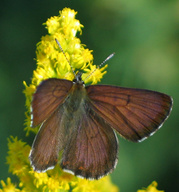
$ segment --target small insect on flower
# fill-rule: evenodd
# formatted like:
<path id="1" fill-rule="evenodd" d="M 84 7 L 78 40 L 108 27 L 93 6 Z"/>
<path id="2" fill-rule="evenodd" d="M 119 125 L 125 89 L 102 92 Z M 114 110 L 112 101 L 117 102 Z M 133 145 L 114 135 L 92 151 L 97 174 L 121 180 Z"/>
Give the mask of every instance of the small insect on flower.
<path id="1" fill-rule="evenodd" d="M 126 139 L 134 142 L 138 142 L 142 141 L 151 135 L 159 129 L 169 115 L 172 107 L 172 98 L 165 94 L 153 91 L 141 89 L 127 88 L 105 85 L 95 85 L 85 86 L 84 82 L 81 77 L 81 73 L 75 73 L 67 58 L 66 58 L 75 77 L 73 81 L 63 79 L 51 78 L 41 82 L 33 96 L 32 103 L 32 128 L 41 125 L 40 129 L 35 138 L 32 147 L 29 158 L 32 166 L 36 171 L 41 172 L 51 169 L 57 164 L 58 160 L 59 152 L 63 152 L 60 164 L 63 170 L 71 173 L 77 176 L 88 179 L 98 179 L 106 175 L 114 169 L 117 163 L 118 151 L 118 140 L 115 131 Z M 100 66 L 101 66 L 115 54 L 111 54 Z M 56 40 L 61 50 L 63 51 L 58 41 Z"/>

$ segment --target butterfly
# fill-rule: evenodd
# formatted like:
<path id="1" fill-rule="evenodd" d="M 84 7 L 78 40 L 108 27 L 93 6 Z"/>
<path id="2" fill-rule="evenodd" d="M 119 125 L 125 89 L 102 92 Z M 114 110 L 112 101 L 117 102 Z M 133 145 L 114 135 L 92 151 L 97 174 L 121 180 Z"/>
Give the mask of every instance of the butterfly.
<path id="1" fill-rule="evenodd" d="M 33 96 L 32 103 L 32 128 L 41 125 L 40 129 L 35 138 L 32 147 L 29 157 L 31 164 L 35 171 L 42 172 L 53 168 L 58 162 L 59 152 L 62 152 L 60 163 L 61 168 L 65 171 L 86 179 L 98 179 L 110 173 L 116 166 L 118 158 L 118 141 L 116 132 L 129 141 L 138 142 L 142 141 L 154 133 L 160 128 L 169 115 L 172 107 L 172 98 L 165 94 L 153 91 L 143 89 L 127 88 L 117 86 L 105 85 L 92 85 L 86 86 L 82 80 L 80 72 L 75 77 L 73 81 L 63 79 L 51 78 L 41 82 Z"/>

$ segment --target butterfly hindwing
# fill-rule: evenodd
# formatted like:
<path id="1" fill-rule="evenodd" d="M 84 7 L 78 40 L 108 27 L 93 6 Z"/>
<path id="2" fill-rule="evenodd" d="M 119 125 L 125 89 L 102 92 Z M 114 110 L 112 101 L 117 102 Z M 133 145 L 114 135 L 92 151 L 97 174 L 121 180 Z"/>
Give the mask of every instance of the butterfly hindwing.
<path id="1" fill-rule="evenodd" d="M 34 168 L 34 170 L 38 171 L 39 172 L 45 171 L 48 169 L 53 168 L 56 164 L 58 160 L 59 152 L 60 151 L 64 148 L 66 141 L 65 136 L 65 132 L 64 127 L 59 124 L 61 124 L 61 120 L 62 114 L 61 110 L 57 108 L 57 110 L 41 125 L 40 129 L 35 138 L 32 147 L 29 157 L 31 164 Z"/>
<path id="2" fill-rule="evenodd" d="M 71 138 L 69 138 L 67 146 L 65 147 L 61 162 L 61 166 L 65 171 L 70 172 L 76 175 L 84 178 L 93 179 L 98 179 L 113 170 L 114 167 L 117 162 L 117 149 L 118 147 L 117 138 L 114 132 L 106 122 L 89 108 L 91 107 L 87 105 L 87 109 L 80 112 L 81 116 L 76 123 L 74 123 L 73 133 L 71 134 Z"/>
<path id="3" fill-rule="evenodd" d="M 170 112 L 172 104 L 172 100 L 169 96 L 162 93 L 146 90 L 140 89 L 124 88 L 115 86 L 99 85 L 91 86 L 86 87 L 87 93 L 90 99 L 93 110 L 97 113 L 113 128 L 126 139 L 136 142 L 144 139 L 153 133 L 161 126 L 164 121 L 168 116 Z"/>

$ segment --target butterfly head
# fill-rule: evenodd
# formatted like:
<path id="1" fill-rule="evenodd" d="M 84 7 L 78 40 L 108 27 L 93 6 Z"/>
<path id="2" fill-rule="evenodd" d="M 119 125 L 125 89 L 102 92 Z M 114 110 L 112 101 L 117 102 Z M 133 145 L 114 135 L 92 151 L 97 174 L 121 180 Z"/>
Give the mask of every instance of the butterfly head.
<path id="1" fill-rule="evenodd" d="M 77 84 L 84 85 L 84 80 L 83 82 L 81 75 L 82 77 L 82 73 L 80 72 L 78 72 L 73 81 L 73 83 Z"/>

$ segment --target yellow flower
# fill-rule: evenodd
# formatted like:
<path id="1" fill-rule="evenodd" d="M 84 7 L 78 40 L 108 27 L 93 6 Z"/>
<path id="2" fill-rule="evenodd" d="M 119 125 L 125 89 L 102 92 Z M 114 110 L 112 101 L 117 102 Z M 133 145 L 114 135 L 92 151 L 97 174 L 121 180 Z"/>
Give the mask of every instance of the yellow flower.
<path id="1" fill-rule="evenodd" d="M 60 24 L 59 21 L 59 17 L 57 16 L 53 16 L 55 17 L 52 17 L 45 22 L 47 23 L 45 23 L 47 27 L 46 28 L 48 29 L 48 33 L 50 34 L 54 34 L 52 33 L 56 32 L 56 29 L 57 31 L 60 26 L 58 25 Z"/>
<path id="2" fill-rule="evenodd" d="M 18 140 L 16 136 L 15 138 L 11 136 L 8 140 L 8 144 L 9 152 L 8 150 L 7 162 L 10 166 L 9 167 L 9 171 L 17 175 L 21 175 L 25 174 L 25 170 L 29 167 L 28 155 L 30 151 L 30 146 L 26 145 L 26 143 L 21 141 L 22 140 Z"/>
<path id="3" fill-rule="evenodd" d="M 16 188 L 16 186 L 15 185 L 11 183 L 11 180 L 8 176 L 7 180 L 7 184 L 5 184 L 5 182 L 1 180 L 1 184 L 3 188 L 4 189 L 0 189 L 0 192 L 20 192 L 20 190 Z"/>
<path id="4" fill-rule="evenodd" d="M 74 192 L 99 192 L 103 191 L 116 192 L 118 191 L 118 188 L 114 185 L 112 184 L 109 176 L 107 176 L 97 181 L 93 180 L 91 181 L 78 178 L 78 181 L 77 182 L 73 182 L 72 185 L 75 188 L 71 191 Z"/>
<path id="5" fill-rule="evenodd" d="M 82 74 L 82 78 L 86 84 L 87 83 L 92 82 L 92 84 L 95 84 L 101 80 L 104 74 L 106 74 L 106 71 L 104 71 L 107 67 L 107 65 L 105 65 L 105 66 L 101 68 L 97 68 L 96 65 L 93 65 L 89 64 L 89 68 L 84 69 L 85 72 L 87 72 Z"/>
<path id="6" fill-rule="evenodd" d="M 158 184 L 156 183 L 158 182 L 154 181 L 150 184 L 152 185 L 150 185 L 145 189 L 139 190 L 136 192 L 165 192 L 163 190 L 159 190 L 156 188 Z"/>

